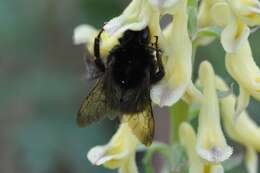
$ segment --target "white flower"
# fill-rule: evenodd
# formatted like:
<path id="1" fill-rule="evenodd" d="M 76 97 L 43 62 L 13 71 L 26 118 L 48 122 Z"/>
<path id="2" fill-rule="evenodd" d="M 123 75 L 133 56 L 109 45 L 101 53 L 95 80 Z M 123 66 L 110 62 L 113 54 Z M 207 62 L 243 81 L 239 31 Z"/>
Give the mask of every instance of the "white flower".
<path id="1" fill-rule="evenodd" d="M 103 165 L 108 168 L 113 169 L 119 169 L 119 173 L 138 173 L 137 167 L 135 161 L 135 154 L 137 145 L 140 144 L 140 143 L 133 133 L 132 134 L 132 130 L 128 125 L 128 123 L 121 123 L 121 124 L 115 135 L 114 135 L 109 143 L 105 145 L 101 146 L 97 146 L 93 148 L 88 152 L 87 157 L 91 163 L 98 166 Z"/>
<path id="2" fill-rule="evenodd" d="M 223 161 L 227 159 L 231 156 L 232 152 L 233 151 L 231 147 L 227 145 L 224 135 L 221 128 L 220 119 L 220 115 L 215 83 L 215 76 L 214 71 L 211 65 L 207 62 L 202 62 L 200 66 L 199 73 L 199 79 L 203 88 L 203 98 L 201 106 L 199 115 L 198 138 L 196 149 L 199 155 L 204 159 L 210 162 L 218 163 Z"/>

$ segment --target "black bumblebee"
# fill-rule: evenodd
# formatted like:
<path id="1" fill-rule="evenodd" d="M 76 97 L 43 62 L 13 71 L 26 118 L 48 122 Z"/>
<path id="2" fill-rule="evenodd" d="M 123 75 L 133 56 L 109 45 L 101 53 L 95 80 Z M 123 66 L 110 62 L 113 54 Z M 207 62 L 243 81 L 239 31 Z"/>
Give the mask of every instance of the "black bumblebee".
<path id="1" fill-rule="evenodd" d="M 144 29 L 139 31 L 127 30 L 119 40 L 119 44 L 114 47 L 109 53 L 104 64 L 100 56 L 100 41 L 103 28 L 99 33 L 94 42 L 94 59 L 86 59 L 86 65 L 89 77 L 93 77 L 97 78 L 97 83 L 83 102 L 77 116 L 77 124 L 82 127 L 90 124 L 107 116 L 111 118 L 118 115 L 122 121 L 127 121 L 135 134 L 143 144 L 148 145 L 152 143 L 154 132 L 154 120 L 152 110 L 150 95 L 150 90 L 151 86 L 162 79 L 164 75 L 164 68 L 161 59 L 161 52 L 158 47 L 158 37 L 155 35 L 155 42 L 151 44 L 151 38 L 149 28 L 147 27 Z"/>

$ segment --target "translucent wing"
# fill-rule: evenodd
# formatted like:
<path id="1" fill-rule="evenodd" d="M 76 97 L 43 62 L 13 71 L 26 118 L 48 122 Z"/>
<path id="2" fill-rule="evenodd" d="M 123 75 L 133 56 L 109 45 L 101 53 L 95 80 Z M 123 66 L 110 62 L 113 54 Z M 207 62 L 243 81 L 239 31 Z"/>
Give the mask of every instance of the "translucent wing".
<path id="1" fill-rule="evenodd" d="M 98 69 L 94 61 L 94 59 L 89 56 L 86 56 L 85 59 L 86 76 L 87 81 L 88 80 L 91 80 L 99 78 L 103 73 Z"/>
<path id="2" fill-rule="evenodd" d="M 116 114 L 107 106 L 106 101 L 106 100 L 103 88 L 103 82 L 102 80 L 98 80 L 95 86 L 90 92 L 89 94 L 85 99 L 82 104 L 77 115 L 77 124 L 82 127 L 86 126 L 94 122 L 102 119 L 109 115 L 109 116 Z"/>
<path id="3" fill-rule="evenodd" d="M 122 118 L 122 122 L 127 122 L 135 135 L 142 143 L 148 146 L 152 143 L 154 135 L 154 119 L 151 105 L 149 104 L 145 109 L 143 112 L 132 114 L 124 114 Z"/>

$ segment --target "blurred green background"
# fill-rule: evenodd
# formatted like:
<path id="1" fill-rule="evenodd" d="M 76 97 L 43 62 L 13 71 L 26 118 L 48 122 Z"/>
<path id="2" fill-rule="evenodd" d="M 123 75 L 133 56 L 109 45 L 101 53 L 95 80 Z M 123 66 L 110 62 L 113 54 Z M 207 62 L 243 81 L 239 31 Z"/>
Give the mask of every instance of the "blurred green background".
<path id="1" fill-rule="evenodd" d="M 75 121 L 76 113 L 82 100 L 89 90 L 89 85 L 84 79 L 83 47 L 72 45 L 73 30 L 78 24 L 89 23 L 98 28 L 106 21 L 120 13 L 131 0 L 36 0 L 0 0 L 0 100 L 0 173 L 88 173 L 97 172 L 101 173 L 112 172 L 100 167 L 93 167 L 86 158 L 87 151 L 94 145 L 106 143 L 117 128 L 118 122 L 104 121 L 83 129 L 77 127 Z M 214 65 L 216 72 L 221 75 L 231 83 L 231 79 L 227 74 L 224 67 L 224 53 L 219 43 L 215 41 L 215 44 L 199 50 L 196 62 L 196 67 L 201 60 L 210 58 Z M 157 127 L 156 139 L 167 142 L 168 128 L 168 117 L 163 115 L 166 111 L 155 109 Z M 254 41 L 252 45 L 257 62 L 260 64 L 260 50 L 258 46 L 260 42 L 260 31 L 250 38 Z M 260 110 L 259 103 L 252 101 L 249 109 L 253 117 L 257 120 L 257 115 Z"/>

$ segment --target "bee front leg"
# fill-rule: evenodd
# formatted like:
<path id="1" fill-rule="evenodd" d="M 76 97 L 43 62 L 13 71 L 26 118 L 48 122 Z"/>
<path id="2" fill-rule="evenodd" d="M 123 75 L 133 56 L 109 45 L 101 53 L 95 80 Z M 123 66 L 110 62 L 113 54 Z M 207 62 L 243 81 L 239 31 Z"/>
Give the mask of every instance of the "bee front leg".
<path id="1" fill-rule="evenodd" d="M 155 36 L 156 42 L 155 40 L 154 46 L 155 44 L 156 57 L 158 69 L 151 77 L 151 81 L 152 85 L 153 83 L 157 83 L 159 81 L 164 77 L 165 73 L 164 67 L 162 62 L 161 55 L 161 51 L 158 46 L 158 36 Z"/>
<path id="2" fill-rule="evenodd" d="M 104 29 L 102 28 L 99 33 L 95 39 L 94 44 L 94 49 L 95 63 L 98 68 L 103 72 L 105 72 L 105 65 L 102 60 L 100 56 L 100 48 L 101 34 L 103 33 Z"/>

